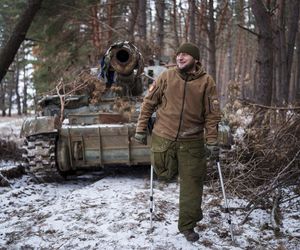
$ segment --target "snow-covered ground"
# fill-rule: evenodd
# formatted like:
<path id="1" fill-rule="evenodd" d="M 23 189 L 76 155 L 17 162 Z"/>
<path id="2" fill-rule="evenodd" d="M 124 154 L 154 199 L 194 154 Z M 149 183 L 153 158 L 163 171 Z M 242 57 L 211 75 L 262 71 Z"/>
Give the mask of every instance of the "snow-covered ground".
<path id="1" fill-rule="evenodd" d="M 11 187 L 0 187 L 0 249 L 121 249 L 149 249 L 162 250 L 225 249 L 300 249 L 300 199 L 287 202 L 281 205 L 282 220 L 281 233 L 276 238 L 270 226 L 269 215 L 270 211 L 266 211 L 259 209 L 253 211 L 245 224 L 239 225 L 247 213 L 243 208 L 248 202 L 228 195 L 229 207 L 235 208 L 231 213 L 234 230 L 236 245 L 232 245 L 227 219 L 222 209 L 223 203 L 221 190 L 217 181 L 210 185 L 205 187 L 203 204 L 204 218 L 198 225 L 196 230 L 200 235 L 200 240 L 194 243 L 187 242 L 177 229 L 179 186 L 176 182 L 167 184 L 154 180 L 154 210 L 153 231 L 149 230 L 150 226 L 149 197 L 150 193 L 149 168 L 140 167 L 138 168 L 122 168 L 106 176 L 99 172 L 86 173 L 79 176 L 72 176 L 62 183 L 38 184 L 32 182 L 30 176 L 25 175 L 21 178 L 10 180 Z M 0 124 L 0 135 L 3 128 Z"/>

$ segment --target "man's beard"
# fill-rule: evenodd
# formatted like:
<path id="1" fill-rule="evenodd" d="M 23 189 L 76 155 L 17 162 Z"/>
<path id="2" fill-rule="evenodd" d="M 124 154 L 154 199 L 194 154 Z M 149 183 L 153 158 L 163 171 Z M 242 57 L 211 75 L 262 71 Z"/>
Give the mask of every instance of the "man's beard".
<path id="1" fill-rule="evenodd" d="M 179 69 L 180 71 L 180 72 L 184 73 L 188 73 L 194 68 L 196 63 L 194 62 L 196 61 L 193 61 L 191 62 L 183 67 L 184 68 Z"/>

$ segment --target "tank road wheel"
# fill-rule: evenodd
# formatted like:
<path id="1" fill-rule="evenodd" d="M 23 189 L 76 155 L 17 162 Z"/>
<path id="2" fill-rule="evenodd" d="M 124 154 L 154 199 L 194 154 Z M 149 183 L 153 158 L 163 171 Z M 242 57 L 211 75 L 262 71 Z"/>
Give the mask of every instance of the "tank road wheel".
<path id="1" fill-rule="evenodd" d="M 64 180 L 63 176 L 57 168 L 56 163 L 55 153 L 56 147 L 56 139 L 57 133 L 52 133 L 50 134 L 42 134 L 30 136 L 26 138 L 23 146 L 24 152 L 23 157 L 25 161 L 25 166 L 28 172 L 33 175 L 38 182 L 55 182 Z"/>

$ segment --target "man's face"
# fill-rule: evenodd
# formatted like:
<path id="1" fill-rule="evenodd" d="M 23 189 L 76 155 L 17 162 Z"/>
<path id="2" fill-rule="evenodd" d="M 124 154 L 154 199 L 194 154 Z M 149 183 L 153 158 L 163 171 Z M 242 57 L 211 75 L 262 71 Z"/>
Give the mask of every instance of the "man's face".
<path id="1" fill-rule="evenodd" d="M 177 67 L 181 70 L 186 72 L 190 72 L 194 70 L 195 69 L 195 65 L 196 61 L 192 56 L 186 53 L 178 53 L 176 57 L 176 61 Z"/>

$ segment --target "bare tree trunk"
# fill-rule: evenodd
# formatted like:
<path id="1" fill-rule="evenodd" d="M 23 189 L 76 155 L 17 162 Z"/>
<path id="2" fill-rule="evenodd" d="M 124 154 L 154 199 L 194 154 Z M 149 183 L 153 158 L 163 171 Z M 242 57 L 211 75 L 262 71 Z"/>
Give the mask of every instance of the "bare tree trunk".
<path id="1" fill-rule="evenodd" d="M 292 84 L 290 80 L 291 79 L 292 65 L 294 54 L 295 49 L 296 37 L 298 30 L 299 15 L 300 5 L 300 1 L 298 0 L 293 0 L 291 4 L 290 2 L 288 6 L 289 7 L 289 11 L 290 15 L 288 22 L 288 26 L 287 31 L 288 29 L 287 44 L 287 80 L 288 86 Z M 291 90 L 291 87 L 287 88 Z"/>
<path id="2" fill-rule="evenodd" d="M 286 82 L 286 78 L 287 74 L 286 69 L 287 69 L 286 64 L 286 37 L 285 30 L 286 26 L 285 21 L 285 0 L 280 0 L 278 6 L 277 24 L 276 26 L 274 44 L 275 42 L 275 50 L 274 50 L 276 66 L 276 75 L 273 77 L 276 79 L 275 84 L 275 89 L 273 89 L 273 92 L 276 92 L 275 99 L 275 104 L 280 105 L 286 104 L 286 100 L 288 95 L 287 88 L 288 90 L 288 85 Z"/>
<path id="3" fill-rule="evenodd" d="M 144 56 L 144 58 L 149 64 L 149 60 L 152 59 L 153 54 L 151 48 L 153 48 L 152 44 L 147 41 L 147 22 L 148 18 L 147 11 L 147 0 L 134 0 L 136 1 L 138 6 L 137 13 L 136 24 L 137 22 L 137 38 L 135 41 L 136 44 L 139 48 L 141 52 Z M 150 30 L 152 25 L 150 21 Z M 150 16 L 151 19 L 151 13 L 149 16 Z"/>
<path id="4" fill-rule="evenodd" d="M 22 105 L 23 103 L 23 108 L 22 113 L 26 115 L 27 115 L 28 110 L 27 97 L 27 84 L 26 67 L 24 64 L 23 71 L 23 85 L 24 83 L 23 92 L 23 100 Z"/>
<path id="5" fill-rule="evenodd" d="M 296 80 L 297 74 L 296 76 L 297 68 L 297 59 L 295 54 L 294 60 L 292 66 L 292 70 L 290 82 L 289 95 L 289 103 L 293 105 L 295 104 L 296 87 Z"/>
<path id="6" fill-rule="evenodd" d="M 199 44 L 200 53 L 200 57 L 202 64 L 206 67 L 207 65 L 208 59 L 208 47 L 206 46 L 207 42 L 208 27 L 207 20 L 207 1 L 202 0 L 200 3 L 199 12 L 199 13 L 197 16 L 198 20 L 198 24 L 199 30 L 198 29 L 199 35 L 197 43 L 198 44 Z"/>
<path id="7" fill-rule="evenodd" d="M 209 0 L 209 30 L 208 34 L 209 48 L 209 69 L 211 76 L 212 74 L 213 79 L 216 79 L 216 33 L 214 15 L 214 5 L 213 7 L 214 2 L 213 0 Z"/>
<path id="8" fill-rule="evenodd" d="M 157 50 L 156 55 L 158 60 L 159 59 L 160 61 L 163 52 L 164 44 L 164 28 L 165 10 L 165 0 L 155 1 L 156 12 L 157 24 L 157 35 L 156 46 Z"/>
<path id="9" fill-rule="evenodd" d="M 178 14 L 176 0 L 173 0 L 173 11 L 172 15 L 173 25 L 174 38 L 175 44 L 175 48 L 178 48 L 180 45 L 179 37 L 178 32 L 178 26 L 182 26 L 179 24 L 181 23 L 177 24 L 177 12 Z"/>
<path id="10" fill-rule="evenodd" d="M 182 4 L 182 2 L 183 1 L 179 0 L 178 9 L 180 10 L 178 23 L 179 31 L 179 44 L 184 41 L 182 41 L 184 34 L 182 22 L 182 19 L 184 19 Z M 175 4 L 176 2 L 176 0 L 175 0 Z"/>
<path id="11" fill-rule="evenodd" d="M 154 37 L 153 27 L 152 20 L 153 16 L 151 6 L 151 1 L 148 1 L 149 16 L 148 19 L 149 17 L 148 21 L 150 25 L 149 33 L 149 37 L 152 38 Z M 154 45 L 153 43 L 150 44 Z"/>
<path id="12" fill-rule="evenodd" d="M 217 66 L 218 64 L 218 68 L 217 73 L 218 71 L 217 78 L 215 78 L 215 80 L 218 84 L 217 85 L 218 92 L 220 96 L 221 105 L 222 104 L 224 104 L 225 99 L 224 101 L 223 85 L 226 84 L 225 77 L 226 79 L 226 75 L 225 73 L 226 67 L 224 67 L 225 63 L 226 55 L 226 48 L 225 44 L 222 44 L 218 55 L 218 60 Z"/>
<path id="13" fill-rule="evenodd" d="M 277 88 L 279 75 L 280 71 L 279 68 L 278 64 L 279 66 L 278 60 L 279 62 L 279 54 L 277 50 L 277 53 L 274 54 L 274 61 L 273 72 L 272 89 L 272 95 L 271 102 L 272 104 L 276 104 L 277 102 Z M 279 47 L 279 45 L 276 35 L 274 40 L 275 50 L 278 44 Z"/>
<path id="14" fill-rule="evenodd" d="M 100 56 L 102 51 L 101 47 L 100 34 L 100 26 L 98 20 L 98 5 L 96 4 L 91 7 L 91 15 L 92 21 L 91 19 L 92 33 L 92 38 L 93 46 L 96 48 L 97 52 L 95 56 L 95 59 L 98 60 Z"/>
<path id="15" fill-rule="evenodd" d="M 15 83 L 15 76 L 16 72 L 14 72 L 16 71 L 12 72 L 12 78 L 11 78 L 9 83 L 8 84 L 8 116 L 11 117 L 12 112 L 12 108 L 13 102 L 12 104 L 13 95 L 13 91 Z"/>
<path id="16" fill-rule="evenodd" d="M 189 41 L 193 43 L 197 42 L 196 41 L 195 36 L 195 15 L 196 11 L 195 0 L 190 0 L 188 1 L 189 5 L 189 22 L 188 33 Z"/>
<path id="17" fill-rule="evenodd" d="M 264 3 L 260 0 L 252 0 L 250 1 L 253 13 L 259 30 L 258 43 L 258 53 L 257 57 L 258 69 L 258 82 L 256 86 L 255 91 L 256 101 L 260 104 L 267 105 L 271 105 L 272 90 L 273 68 L 273 40 L 272 35 L 271 14 L 265 7 Z"/>
<path id="18" fill-rule="evenodd" d="M 275 48 L 274 52 L 275 56 L 275 60 L 276 74 L 274 75 L 275 85 L 276 94 L 275 103 L 279 105 L 286 105 L 289 101 L 289 94 L 291 87 L 292 61 L 293 63 L 294 50 L 298 28 L 299 15 L 300 3 L 298 0 L 292 0 L 287 5 L 285 0 L 280 0 L 278 6 L 277 23 L 275 33 Z"/>
<path id="19" fill-rule="evenodd" d="M 6 116 L 6 104 L 5 100 L 6 90 L 6 85 L 7 85 L 5 81 L 1 81 L 3 82 L 0 82 L 0 108 L 2 111 L 2 116 Z"/>
<path id="20" fill-rule="evenodd" d="M 17 111 L 18 115 L 21 115 L 21 101 L 19 91 L 19 82 L 20 66 L 19 57 L 17 53 L 16 67 L 15 78 L 15 93 L 16 97 Z"/>
<path id="21" fill-rule="evenodd" d="M 227 77 L 225 78 L 226 83 L 230 82 L 229 81 L 234 79 L 234 70 L 233 55 L 233 51 L 234 41 L 232 29 L 234 25 L 233 19 L 231 20 L 231 24 L 228 28 L 228 43 L 226 56 L 227 58 L 227 66 L 228 68 L 227 73 Z"/>
<path id="22" fill-rule="evenodd" d="M 139 7 L 138 14 L 138 35 L 139 35 L 141 40 L 144 41 L 146 41 L 147 37 L 147 16 L 146 12 L 147 2 L 146 0 L 138 0 L 138 9 Z"/>
<path id="23" fill-rule="evenodd" d="M 280 31 L 282 25 L 280 22 L 281 20 L 281 23 L 283 18 L 282 13 L 283 15 L 282 9 L 283 3 L 282 5 L 282 0 L 278 0 L 280 1 L 278 5 L 277 6 L 277 16 L 273 22 L 274 22 L 273 27 L 273 34 L 274 38 L 273 42 L 274 50 L 273 70 L 272 93 L 272 99 L 271 103 L 273 104 L 277 104 L 279 103 L 278 99 L 279 96 L 280 86 L 282 79 L 282 54 L 280 48 L 281 50 L 281 39 L 282 31 Z"/>
<path id="24" fill-rule="evenodd" d="M 252 98 L 252 87 L 253 87 L 251 83 L 252 69 L 255 64 L 255 56 L 252 52 L 250 46 L 251 48 L 251 46 L 247 44 L 247 54 L 245 66 L 245 80 L 244 78 L 245 84 L 245 89 L 243 89 L 242 97 L 250 101 Z"/>
<path id="25" fill-rule="evenodd" d="M 37 12 L 40 8 L 43 0 L 28 0 L 27 8 L 24 11 L 20 17 L 8 41 L 5 45 L 0 52 L 0 82 L 1 82 L 7 71 L 10 65 L 13 61 L 16 54 L 21 44 L 24 40 L 27 32 Z"/>
<path id="26" fill-rule="evenodd" d="M 135 26 L 137 22 L 138 13 L 139 7 L 139 1 L 133 1 L 133 2 L 129 4 L 129 6 L 131 10 L 131 17 L 130 19 L 128 32 L 129 36 L 129 41 L 134 42 L 134 34 Z"/>
<path id="27" fill-rule="evenodd" d="M 247 87 L 246 83 L 247 83 L 249 77 L 247 75 L 248 64 L 250 60 L 251 57 L 250 57 L 248 49 L 245 42 L 243 44 L 243 56 L 241 72 L 241 80 L 240 78 L 241 83 L 241 87 L 240 91 L 241 96 L 239 96 L 243 99 L 245 99 L 246 95 Z M 244 41 L 246 40 L 244 39 L 243 39 Z"/>
<path id="28" fill-rule="evenodd" d="M 113 27 L 113 22 L 112 18 L 113 16 L 113 12 L 114 0 L 109 0 L 108 9 L 107 14 L 108 12 L 108 23 L 109 27 Z M 110 45 L 112 42 L 112 29 L 109 29 L 108 31 L 107 46 L 111 46 Z"/>
<path id="29" fill-rule="evenodd" d="M 236 36 L 237 36 L 235 43 L 236 45 L 235 70 L 235 74 L 234 78 L 238 81 L 240 81 L 241 80 L 243 76 L 241 74 L 242 68 L 242 64 L 244 60 L 243 56 L 244 50 L 243 52 L 245 45 L 245 41 L 244 36 L 246 35 L 243 30 L 239 29 L 238 28 Z M 237 18 L 238 24 L 244 27 L 245 26 L 245 22 L 243 14 L 243 10 L 244 2 L 243 0 L 239 0 L 236 4 L 235 9 L 237 16 Z"/>

